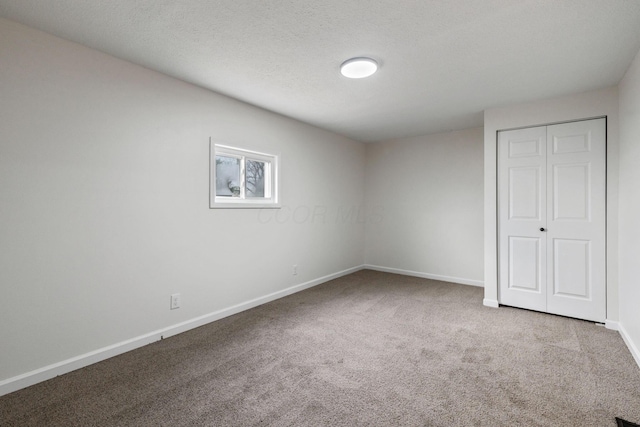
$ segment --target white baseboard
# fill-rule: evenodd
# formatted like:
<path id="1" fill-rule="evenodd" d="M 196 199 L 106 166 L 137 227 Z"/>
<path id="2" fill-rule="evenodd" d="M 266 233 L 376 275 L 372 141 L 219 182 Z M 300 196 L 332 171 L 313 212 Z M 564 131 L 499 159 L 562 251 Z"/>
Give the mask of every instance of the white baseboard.
<path id="1" fill-rule="evenodd" d="M 420 272 L 386 267 L 374 265 L 365 264 L 363 268 L 367 269 L 384 272 L 404 275 L 423 278 L 441 281 L 443 281 L 473 286 L 484 287 L 484 283 L 483 281 L 453 277 Z"/>
<path id="2" fill-rule="evenodd" d="M 484 300 L 483 298 L 483 305 L 489 307 L 495 308 L 499 308 L 499 303 L 497 300 L 493 300 L 485 298 Z"/>
<path id="3" fill-rule="evenodd" d="M 623 324 L 619 322 L 618 326 L 618 330 L 623 339 L 636 362 L 640 369 L 640 351 L 638 347 L 631 339 L 625 329 Z"/>
<path id="4" fill-rule="evenodd" d="M 620 330 L 620 327 L 619 322 L 606 319 L 604 324 L 606 329 L 608 329 L 618 331 Z"/>
<path id="5" fill-rule="evenodd" d="M 209 323 L 258 306 L 318 285 L 337 278 L 362 270 L 364 266 L 357 266 L 310 281 L 279 291 L 224 309 L 220 310 L 168 327 L 81 355 L 53 364 L 4 380 L 0 382 L 0 396 L 2 396 L 52 378 L 90 365 L 149 344 L 154 342 L 204 325 Z"/>

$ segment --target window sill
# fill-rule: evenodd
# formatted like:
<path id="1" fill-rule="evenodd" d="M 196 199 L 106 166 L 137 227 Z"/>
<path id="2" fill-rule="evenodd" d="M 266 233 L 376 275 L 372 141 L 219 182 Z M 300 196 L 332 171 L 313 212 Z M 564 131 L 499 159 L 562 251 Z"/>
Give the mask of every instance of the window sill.
<path id="1" fill-rule="evenodd" d="M 210 209 L 280 209 L 282 205 L 273 203 L 214 203 L 210 205 Z"/>

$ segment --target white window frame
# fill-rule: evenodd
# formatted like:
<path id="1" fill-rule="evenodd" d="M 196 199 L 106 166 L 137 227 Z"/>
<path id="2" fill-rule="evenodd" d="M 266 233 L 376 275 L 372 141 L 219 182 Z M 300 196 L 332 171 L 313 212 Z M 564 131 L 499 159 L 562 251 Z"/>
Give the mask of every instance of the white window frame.
<path id="1" fill-rule="evenodd" d="M 279 156 L 224 145 L 216 144 L 210 141 L 210 208 L 280 208 L 278 196 L 278 186 Z M 216 155 L 238 158 L 240 161 L 240 193 L 238 197 L 230 196 L 216 196 Z M 258 197 L 246 198 L 246 186 L 245 165 L 247 160 L 253 160 L 265 163 L 265 197 Z"/>

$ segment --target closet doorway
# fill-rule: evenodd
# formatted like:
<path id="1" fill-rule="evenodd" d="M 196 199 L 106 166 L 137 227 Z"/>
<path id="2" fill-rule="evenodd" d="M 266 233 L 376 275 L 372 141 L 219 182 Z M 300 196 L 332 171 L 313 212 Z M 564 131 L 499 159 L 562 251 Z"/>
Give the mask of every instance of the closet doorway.
<path id="1" fill-rule="evenodd" d="M 498 132 L 498 234 L 499 300 L 501 304 L 600 322 L 604 322 L 606 317 L 606 118 L 595 119 Z"/>

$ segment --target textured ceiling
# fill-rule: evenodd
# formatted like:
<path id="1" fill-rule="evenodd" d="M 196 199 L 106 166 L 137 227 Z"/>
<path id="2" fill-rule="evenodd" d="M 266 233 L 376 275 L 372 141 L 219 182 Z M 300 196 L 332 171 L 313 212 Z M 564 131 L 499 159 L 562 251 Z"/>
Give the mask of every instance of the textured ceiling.
<path id="1" fill-rule="evenodd" d="M 640 47 L 640 0 L 253 0 L 0 0 L 0 15 L 195 84 L 356 139 L 370 142 L 482 125 L 482 111 L 487 108 L 616 85 Z M 339 75 L 339 64 L 353 56 L 370 56 L 382 64 L 377 74 L 368 79 L 350 80 Z"/>

